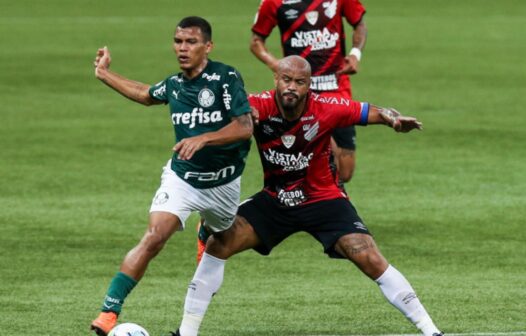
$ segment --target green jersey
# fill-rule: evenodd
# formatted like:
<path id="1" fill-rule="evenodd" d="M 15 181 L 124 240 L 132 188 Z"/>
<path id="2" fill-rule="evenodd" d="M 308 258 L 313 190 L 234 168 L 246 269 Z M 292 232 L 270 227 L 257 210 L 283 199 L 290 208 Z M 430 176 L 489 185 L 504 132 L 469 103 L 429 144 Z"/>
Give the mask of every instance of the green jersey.
<path id="1" fill-rule="evenodd" d="M 176 142 L 186 138 L 195 136 L 205 133 L 219 130 L 231 122 L 231 118 L 251 112 L 241 76 L 234 68 L 227 65 L 209 60 L 204 70 L 197 76 L 192 79 L 185 78 L 181 72 L 171 76 L 150 88 L 149 92 L 151 97 L 170 105 L 171 118 L 174 128 Z M 245 161 L 250 148 L 250 139 L 222 146 L 207 146 L 196 152 L 190 160 L 179 160 L 177 152 L 172 156 L 171 169 L 182 179 L 196 188 L 210 188 L 225 184 L 240 176 L 245 166 Z"/>

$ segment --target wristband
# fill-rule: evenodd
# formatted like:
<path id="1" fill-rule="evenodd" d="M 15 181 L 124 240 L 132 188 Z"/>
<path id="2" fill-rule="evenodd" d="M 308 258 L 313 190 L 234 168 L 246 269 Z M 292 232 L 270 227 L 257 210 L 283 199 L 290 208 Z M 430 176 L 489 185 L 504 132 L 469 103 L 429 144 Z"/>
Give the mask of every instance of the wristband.
<path id="1" fill-rule="evenodd" d="M 355 47 L 353 47 L 350 52 L 349 55 L 354 55 L 357 59 L 359 62 L 361 59 L 362 53 L 360 49 Z"/>

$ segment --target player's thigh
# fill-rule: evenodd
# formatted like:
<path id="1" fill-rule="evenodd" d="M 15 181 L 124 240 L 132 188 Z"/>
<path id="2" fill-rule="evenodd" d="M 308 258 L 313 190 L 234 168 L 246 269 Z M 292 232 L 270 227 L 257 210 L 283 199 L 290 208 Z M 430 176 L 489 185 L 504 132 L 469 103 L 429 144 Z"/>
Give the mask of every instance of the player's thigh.
<path id="1" fill-rule="evenodd" d="M 181 221 L 179 217 L 170 212 L 154 211 L 155 212 L 150 212 L 148 229 L 148 233 L 158 235 L 162 240 L 166 240 L 175 232 L 181 229 L 182 225 Z"/>
<path id="2" fill-rule="evenodd" d="M 236 216 L 234 223 L 228 230 L 213 234 L 207 243 L 206 250 L 207 253 L 222 259 L 226 259 L 233 255 L 248 249 L 256 247 L 260 244 L 259 238 L 250 224 L 244 217 Z"/>
<path id="3" fill-rule="evenodd" d="M 199 190 L 199 202 L 198 206 L 200 214 L 204 221 L 203 225 L 212 233 L 224 231 L 230 228 L 234 222 L 240 200 L 240 189 L 241 177 L 239 177 L 234 180 L 226 184 L 217 187 Z"/>
<path id="4" fill-rule="evenodd" d="M 334 129 L 336 130 L 333 133 L 333 140 L 337 147 L 334 151 L 340 173 L 340 178 L 344 181 L 348 181 L 352 176 L 354 170 L 355 164 L 356 136 L 354 125 L 350 127 Z"/>
<path id="5" fill-rule="evenodd" d="M 346 258 L 346 255 L 336 249 L 336 245 L 340 238 L 352 233 L 357 233 L 370 235 L 369 231 L 357 213 L 353 205 L 345 198 L 337 198 L 337 199 L 322 201 L 306 206 L 299 210 L 298 217 L 303 217 L 302 228 L 311 235 L 323 245 L 325 253 L 332 258 Z"/>
<path id="6" fill-rule="evenodd" d="M 176 230 L 183 230 L 187 219 L 192 211 L 196 211 L 196 200 L 199 200 L 199 190 L 193 187 L 178 177 L 171 167 L 170 160 L 167 165 L 163 167 L 163 172 L 161 176 L 161 183 L 152 200 L 150 211 L 150 223 L 155 226 L 162 222 L 177 218 L 179 224 Z"/>
<path id="7" fill-rule="evenodd" d="M 272 249 L 292 234 L 301 230 L 299 226 L 295 224 L 293 216 L 291 216 L 291 210 L 283 207 L 279 202 L 262 190 L 248 199 L 241 204 L 238 210 L 238 216 L 244 219 L 253 229 L 259 241 L 257 246 L 254 247 L 254 250 L 263 255 L 269 255 Z"/>

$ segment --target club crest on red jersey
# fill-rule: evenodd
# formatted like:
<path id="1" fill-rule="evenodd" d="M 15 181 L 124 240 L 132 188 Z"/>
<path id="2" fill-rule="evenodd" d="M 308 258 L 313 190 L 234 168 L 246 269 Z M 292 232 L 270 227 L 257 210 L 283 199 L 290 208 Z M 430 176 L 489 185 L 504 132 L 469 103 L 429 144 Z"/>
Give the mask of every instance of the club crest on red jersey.
<path id="1" fill-rule="evenodd" d="M 306 19 L 311 25 L 315 25 L 318 19 L 319 15 L 320 14 L 316 11 L 310 11 L 306 13 L 305 14 Z"/>
<path id="2" fill-rule="evenodd" d="M 284 135 L 280 137 L 285 147 L 288 149 L 292 147 L 295 141 L 296 137 L 293 135 Z"/>

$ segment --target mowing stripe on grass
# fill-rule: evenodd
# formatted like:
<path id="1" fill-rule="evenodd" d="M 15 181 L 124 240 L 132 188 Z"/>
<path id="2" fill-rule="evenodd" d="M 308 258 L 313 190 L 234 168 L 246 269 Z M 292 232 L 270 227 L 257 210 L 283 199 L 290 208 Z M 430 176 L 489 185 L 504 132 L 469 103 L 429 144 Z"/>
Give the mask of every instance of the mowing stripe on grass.
<path id="1" fill-rule="evenodd" d="M 445 336 L 513 336 L 526 335 L 526 331 L 518 331 L 514 332 L 483 332 L 461 333 L 446 333 Z M 421 336 L 421 334 L 367 334 L 369 335 L 361 334 L 352 334 L 346 336 Z M 311 336 L 339 336 L 337 335 L 308 335 Z"/>

